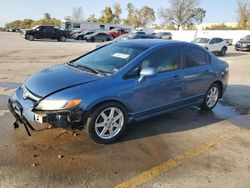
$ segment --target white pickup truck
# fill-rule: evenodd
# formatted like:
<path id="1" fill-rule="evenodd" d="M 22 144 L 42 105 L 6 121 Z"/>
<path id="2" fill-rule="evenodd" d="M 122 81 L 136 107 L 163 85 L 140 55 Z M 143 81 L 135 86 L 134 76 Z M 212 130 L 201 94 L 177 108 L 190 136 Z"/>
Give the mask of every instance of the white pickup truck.
<path id="1" fill-rule="evenodd" d="M 226 41 L 221 38 L 197 38 L 193 41 L 192 42 L 203 47 L 208 50 L 212 52 L 219 53 L 219 55 L 224 56 L 225 56 L 226 52 L 228 48 L 227 49 L 228 43 Z"/>

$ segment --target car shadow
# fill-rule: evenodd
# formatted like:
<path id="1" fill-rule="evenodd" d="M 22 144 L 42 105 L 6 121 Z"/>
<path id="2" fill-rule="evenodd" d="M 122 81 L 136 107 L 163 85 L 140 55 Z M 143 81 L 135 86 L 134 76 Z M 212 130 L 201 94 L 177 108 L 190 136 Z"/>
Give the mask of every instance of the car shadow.
<path id="1" fill-rule="evenodd" d="M 246 55 L 248 54 L 244 52 L 233 52 L 231 53 L 230 51 L 229 53 L 225 53 L 227 54 L 223 57 L 234 57 Z"/>
<path id="2" fill-rule="evenodd" d="M 36 39 L 30 42 L 44 42 L 59 43 L 88 43 L 86 41 L 82 40 L 67 39 L 65 40 L 67 41 L 61 42 L 63 41 L 58 41 L 55 39 L 56 40 L 52 39 Z"/>
<path id="3" fill-rule="evenodd" d="M 250 102 L 247 102 L 250 95 L 250 86 L 240 85 L 229 85 L 226 93 L 224 98 L 220 100 L 216 107 L 211 111 L 201 111 L 196 107 L 192 107 L 166 114 L 146 120 L 141 122 L 130 124 L 126 132 L 118 142 L 125 142 L 130 140 L 134 140 L 142 138 L 147 137 L 169 133 L 181 132 L 194 129 L 200 128 L 206 126 L 225 120 L 236 117 L 242 114 L 246 114 L 250 113 Z"/>

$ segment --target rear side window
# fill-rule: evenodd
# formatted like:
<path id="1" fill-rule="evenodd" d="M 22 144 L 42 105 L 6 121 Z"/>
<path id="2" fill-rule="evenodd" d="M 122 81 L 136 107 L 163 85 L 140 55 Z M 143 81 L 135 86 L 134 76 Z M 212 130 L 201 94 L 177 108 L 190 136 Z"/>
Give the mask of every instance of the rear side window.
<path id="1" fill-rule="evenodd" d="M 167 48 L 164 48 L 159 50 L 148 57 L 142 62 L 141 67 L 142 69 L 148 67 L 152 67 L 156 69 L 158 73 L 159 72 L 163 72 L 167 71 L 176 70 L 180 68 L 180 48 L 176 47 L 171 47 Z"/>
<path id="2" fill-rule="evenodd" d="M 186 68 L 198 66 L 209 64 L 210 64 L 210 57 L 205 51 L 201 50 L 202 49 L 188 47 L 184 49 L 184 57 L 185 55 L 184 67 Z"/>

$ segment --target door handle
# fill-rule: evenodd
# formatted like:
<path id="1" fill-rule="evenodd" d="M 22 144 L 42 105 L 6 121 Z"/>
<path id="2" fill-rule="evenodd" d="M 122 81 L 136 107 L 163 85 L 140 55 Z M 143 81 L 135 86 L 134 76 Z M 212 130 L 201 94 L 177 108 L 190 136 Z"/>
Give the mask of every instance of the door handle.
<path id="1" fill-rule="evenodd" d="M 205 72 L 209 72 L 209 73 L 213 71 L 210 69 L 206 69 Z"/>

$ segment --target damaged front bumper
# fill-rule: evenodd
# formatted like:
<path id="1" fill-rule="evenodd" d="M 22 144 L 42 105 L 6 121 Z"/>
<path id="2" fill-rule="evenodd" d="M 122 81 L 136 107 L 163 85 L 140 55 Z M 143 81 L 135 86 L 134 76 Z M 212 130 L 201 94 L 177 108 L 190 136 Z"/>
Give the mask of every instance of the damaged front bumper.
<path id="1" fill-rule="evenodd" d="M 19 98 L 19 91 L 17 91 L 8 101 L 8 106 L 10 111 L 16 119 L 14 123 L 14 128 L 18 128 L 20 124 L 24 125 L 25 128 L 29 136 L 30 134 L 29 130 L 35 131 L 34 126 L 34 125 L 38 123 L 41 124 L 48 124 L 55 128 L 76 129 L 80 130 L 83 129 L 84 121 L 85 119 L 84 114 L 85 114 L 83 110 L 79 107 L 71 109 L 56 111 L 40 111 L 34 110 L 34 106 L 36 105 L 36 102 L 30 99 L 23 99 L 23 97 Z"/>

